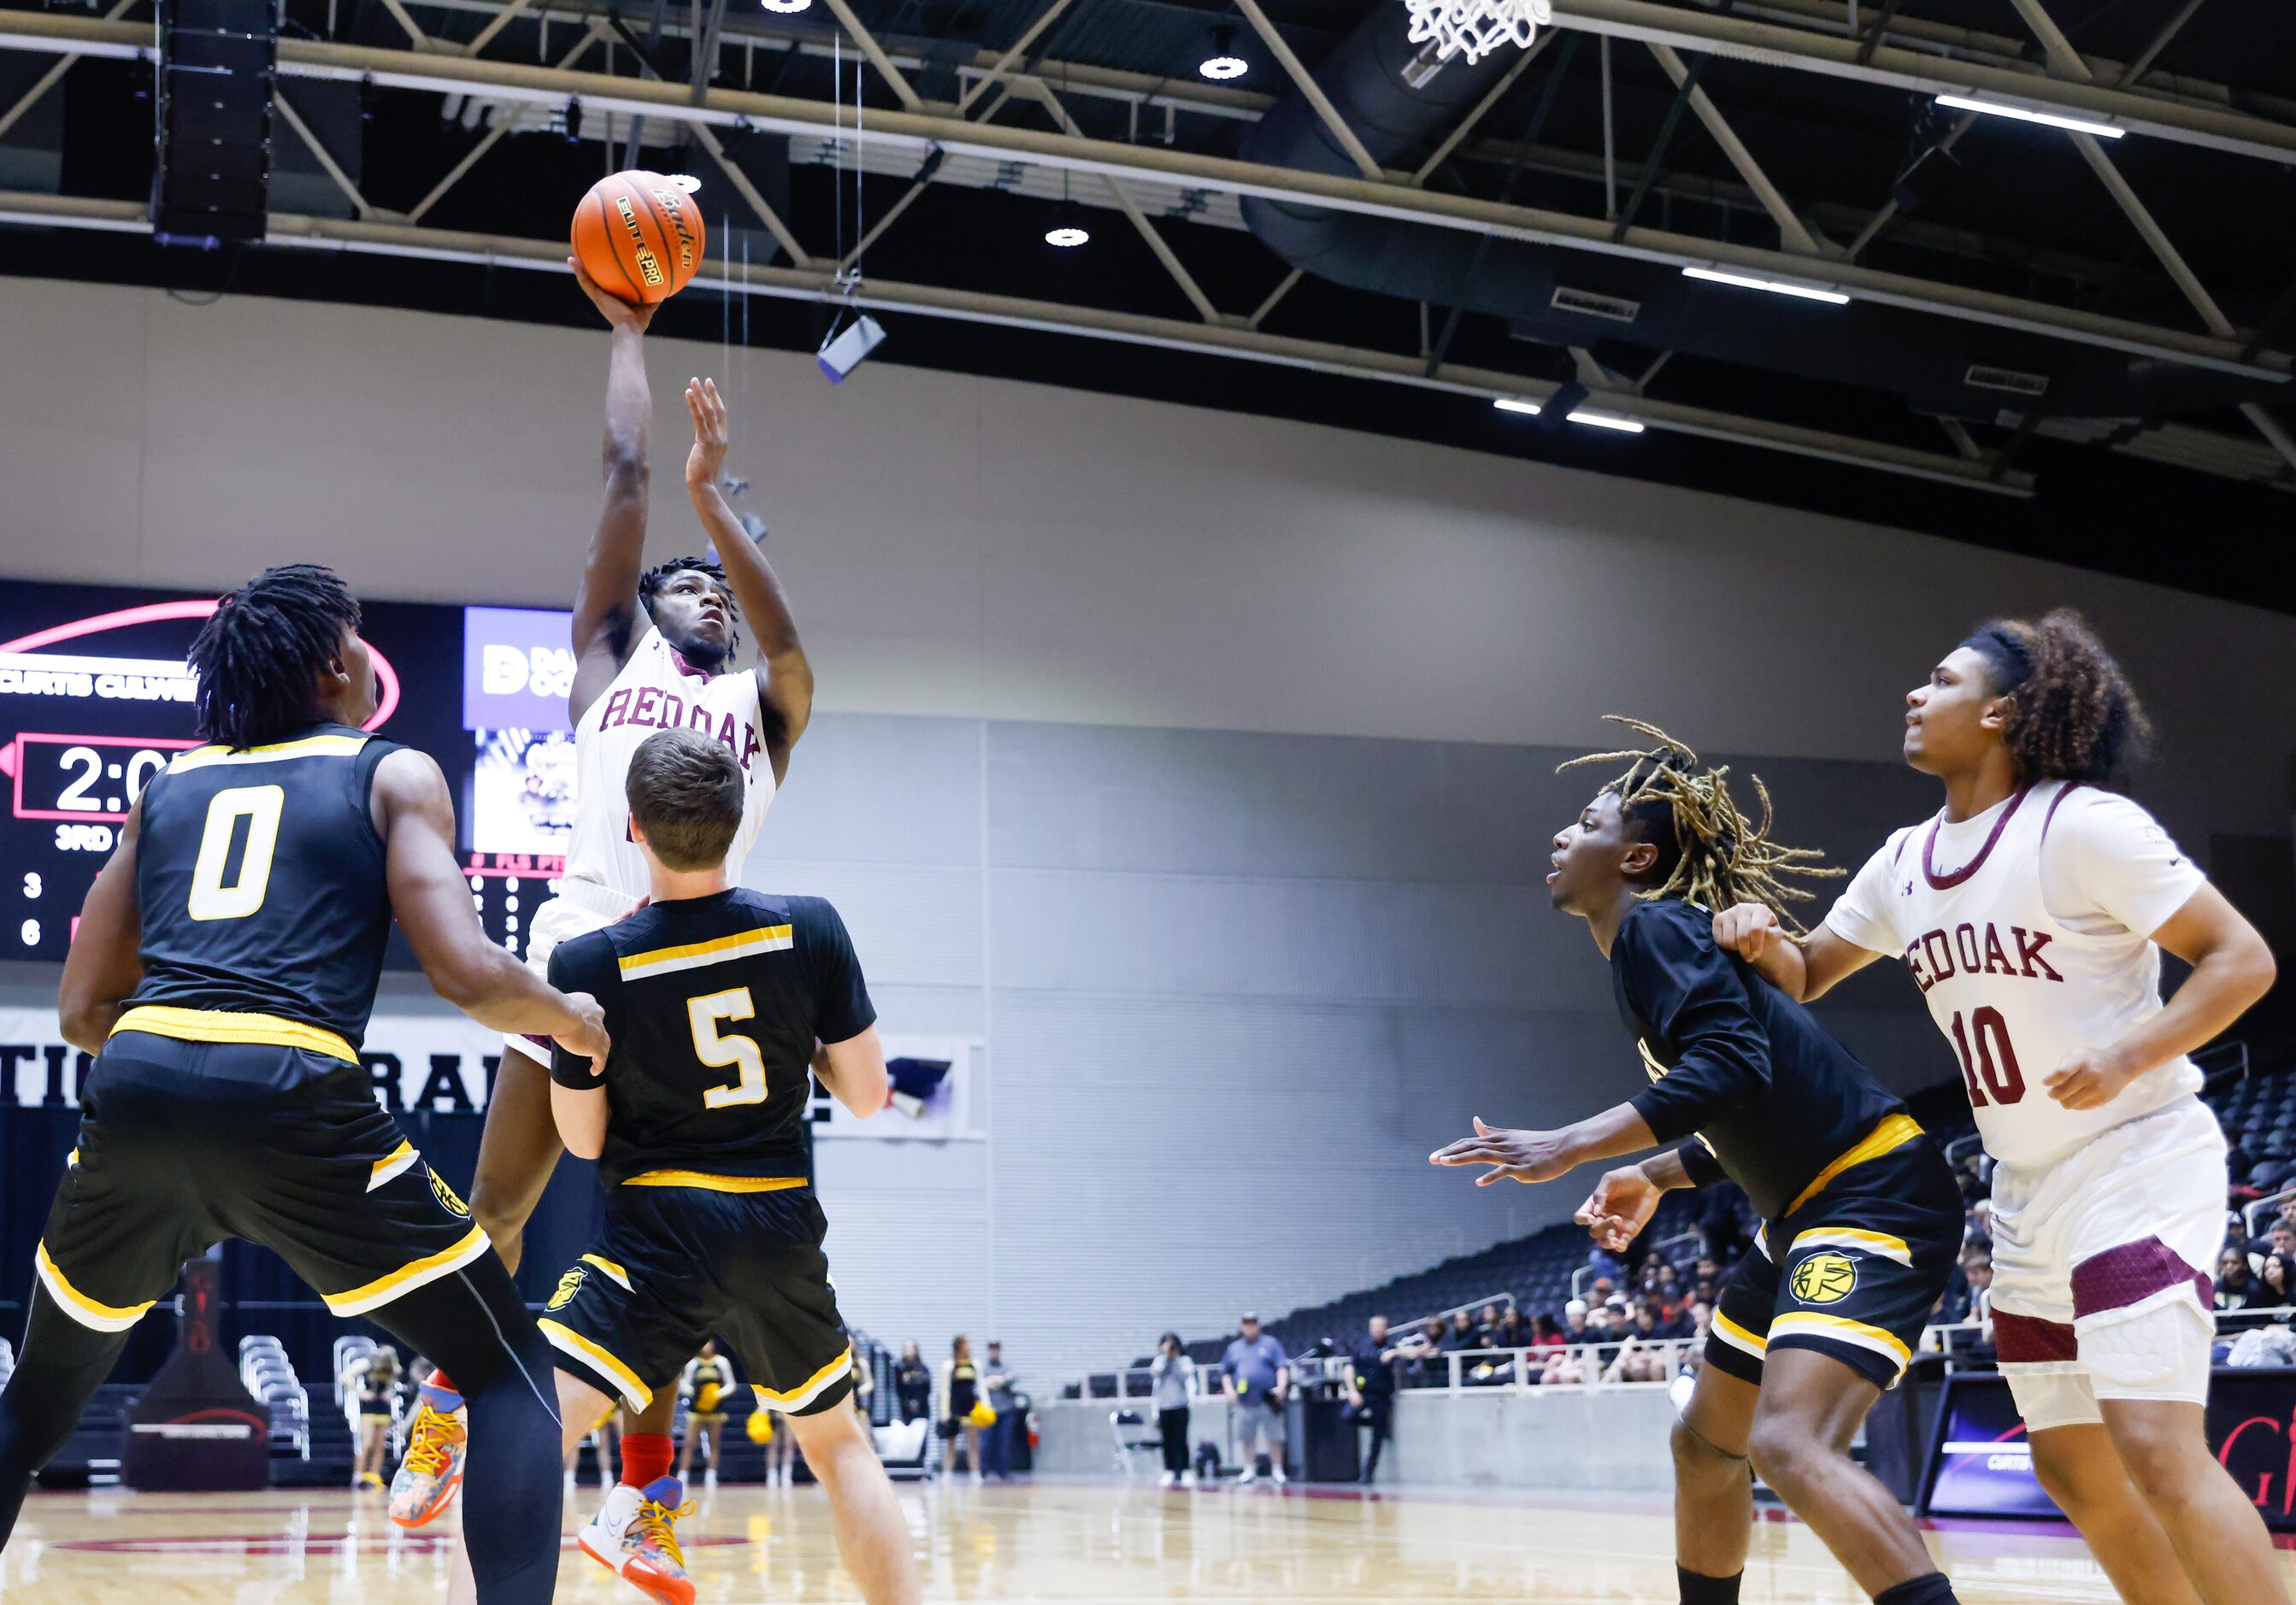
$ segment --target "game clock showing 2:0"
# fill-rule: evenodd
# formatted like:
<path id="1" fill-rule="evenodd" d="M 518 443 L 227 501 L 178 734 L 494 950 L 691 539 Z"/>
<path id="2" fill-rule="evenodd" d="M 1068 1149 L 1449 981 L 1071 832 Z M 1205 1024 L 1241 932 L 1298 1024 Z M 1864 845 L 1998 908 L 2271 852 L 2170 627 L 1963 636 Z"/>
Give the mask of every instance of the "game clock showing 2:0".
<path id="1" fill-rule="evenodd" d="M 89 886 L 117 845 L 121 825 L 145 786 L 177 753 L 196 744 L 188 646 L 214 604 L 214 595 L 18 583 L 0 590 L 0 958 L 62 960 Z M 361 633 L 375 651 L 383 703 L 373 729 L 438 758 L 458 800 L 463 851 L 480 911 L 495 938 L 522 951 L 518 925 L 520 870 L 535 881 L 525 907 L 537 905 L 557 864 L 547 856 L 475 851 L 470 815 L 475 760 L 480 749 L 464 725 L 465 610 L 455 607 L 367 602 Z M 411 967 L 412 956 L 394 933 L 391 962 Z"/>

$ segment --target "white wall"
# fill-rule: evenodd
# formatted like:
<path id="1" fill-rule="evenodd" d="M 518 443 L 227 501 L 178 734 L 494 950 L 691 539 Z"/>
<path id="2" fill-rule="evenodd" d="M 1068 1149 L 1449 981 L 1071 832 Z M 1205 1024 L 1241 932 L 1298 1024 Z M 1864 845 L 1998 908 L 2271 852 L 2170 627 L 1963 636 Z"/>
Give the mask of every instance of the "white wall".
<path id="1" fill-rule="evenodd" d="M 1901 692 L 1980 617 L 2072 601 L 2090 610 L 2161 717 L 2165 757 L 2150 787 L 2181 830 L 2283 831 L 2296 715 L 2296 620 L 1899 532 L 1628 480 L 1310 426 L 873 364 L 832 389 L 802 356 L 662 341 L 656 349 L 659 553 L 694 545 L 676 475 L 686 433 L 676 385 L 719 366 L 734 399 L 735 454 L 801 610 L 826 709 L 1568 745 L 1587 740 L 1597 711 L 1631 709 L 1730 751 L 1890 761 Z M 0 280 L 0 573 L 63 579 L 219 587 L 290 557 L 333 562 L 373 596 L 564 605 L 593 519 L 605 341 L 597 333 L 252 298 L 191 306 L 154 290 Z M 1874 510 L 1886 518 L 1894 481 L 1874 477 Z M 571 295 L 554 280 L 521 293 Z"/>
<path id="2" fill-rule="evenodd" d="M 1796 839 L 1848 857 L 1931 802 L 1895 759 L 1901 691 L 1981 616 L 2076 601 L 2127 658 L 2165 727 L 2165 761 L 2142 791 L 2197 848 L 2210 831 L 2283 831 L 2296 714 L 2296 621 L 1865 526 L 1548 467 L 1276 422 L 873 364 L 833 389 L 799 356 L 659 345 L 656 555 L 698 545 L 676 480 L 686 432 L 676 382 L 717 366 L 734 404 L 737 450 L 818 668 L 822 712 L 753 860 L 754 878 L 837 897 L 854 927 L 890 1028 L 987 1039 L 981 1144 L 833 1144 L 822 1160 L 834 1260 L 854 1315 L 886 1337 L 1002 1334 L 1031 1383 L 1143 1352 L 1163 1325 L 1216 1331 L 1246 1302 L 1277 1309 L 1337 1295 L 1556 1218 L 1576 1201 L 1552 1189 L 1464 1189 L 1423 1161 L 1472 1112 L 1560 1119 L 1632 1087 L 1598 958 L 1539 894 L 1544 839 L 1585 782 L 1552 777 L 1555 758 L 1602 738 L 1601 711 L 1639 712 L 1718 752 L 1760 757 Z M 275 561 L 327 561 L 373 597 L 566 605 L 594 515 L 604 342 L 598 334 L 275 300 L 191 305 L 135 289 L 0 280 L 0 575 L 220 588 Z M 1908 987 L 1877 974 L 1828 1008 L 1837 1030 L 1901 1087 L 1945 1062 Z"/>

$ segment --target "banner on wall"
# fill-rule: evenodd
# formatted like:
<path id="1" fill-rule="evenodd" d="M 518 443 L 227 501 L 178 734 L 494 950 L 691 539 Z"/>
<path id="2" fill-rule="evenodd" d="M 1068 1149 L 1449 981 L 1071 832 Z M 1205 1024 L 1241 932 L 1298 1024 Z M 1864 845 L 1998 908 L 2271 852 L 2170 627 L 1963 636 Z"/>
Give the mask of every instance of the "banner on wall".
<path id="1" fill-rule="evenodd" d="M 396 1111 L 476 1112 L 486 1108 L 503 1052 L 499 1035 L 462 1016 L 376 1012 L 366 1034 L 362 1058 L 381 1107 Z M 816 1137 L 883 1140 L 945 1140 L 974 1138 L 970 1095 L 978 1043 L 967 1039 L 888 1034 L 882 1037 L 896 1082 L 896 1107 L 864 1122 L 815 1089 L 812 1110 Z M 93 1060 L 63 1041 L 55 1011 L 0 1007 L 0 1103 L 74 1105 Z M 902 1093 L 903 1083 L 924 1093 Z"/>

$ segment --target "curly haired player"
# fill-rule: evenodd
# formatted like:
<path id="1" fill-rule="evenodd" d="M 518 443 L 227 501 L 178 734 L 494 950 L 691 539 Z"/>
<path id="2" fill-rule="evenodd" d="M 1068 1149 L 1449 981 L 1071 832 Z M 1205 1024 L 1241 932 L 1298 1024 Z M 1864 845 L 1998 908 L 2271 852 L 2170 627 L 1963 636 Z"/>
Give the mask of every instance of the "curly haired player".
<path id="1" fill-rule="evenodd" d="M 1487 1126 L 1431 1156 L 1437 1165 L 1492 1167 L 1477 1183 L 1553 1181 L 1580 1163 L 1674 1142 L 1651 1159 L 1605 1174 L 1577 1217 L 1607 1247 L 1622 1251 L 1654 1214 L 1661 1191 L 1729 1179 L 1743 1187 L 1766 1225 L 1722 1295 L 1695 1390 L 1674 1433 L 1677 1576 L 1682 1605 L 1732 1605 L 1738 1600 L 1753 1517 L 1750 1464 L 1819 1535 L 1877 1605 L 1949 1605 L 1956 1595 L 1897 1500 L 1849 1456 L 1851 1438 L 1882 1389 L 1896 1385 L 1954 1264 L 1964 1218 L 1948 1163 L 1898 1101 L 1801 1008 L 1715 945 L 1710 907 L 1752 899 L 1786 924 L 1785 903 L 1809 896 L 1784 877 L 1824 875 L 1813 852 L 1773 842 L 1767 790 L 1759 823 L 1740 813 L 1720 770 L 1652 725 L 1620 719 L 1655 744 L 1572 761 L 1627 765 L 1555 839 L 1550 895 L 1556 908 L 1584 919 L 1611 963 L 1615 997 L 1652 1084 L 1629 1101 L 1560 1131 L 1502 1130 Z"/>
<path id="2" fill-rule="evenodd" d="M 1947 655 L 1906 698 L 1906 761 L 1944 783 L 1946 806 L 1934 818 L 1891 835 L 1807 941 L 1785 939 L 1773 911 L 1755 902 L 1724 909 L 1713 934 L 1791 995 L 1810 1000 L 1885 954 L 1902 955 L 1960 1063 L 1980 1134 L 1994 1159 L 1992 1310 L 1998 1353 L 2029 1432 L 2036 1476 L 2075 1524 L 2124 1598 L 2164 1605 L 2287 1601 L 2264 1523 L 2209 1450 L 2204 1429 L 2212 1333 L 2208 1274 L 2224 1237 L 2226 1144 L 2187 1054 L 2229 1028 L 2272 984 L 2275 962 L 2262 939 L 2139 806 L 2104 787 L 2150 734 L 2144 714 L 2120 669 L 2078 613 L 2059 610 L 2036 621 L 1993 621 Z M 2161 948 L 2194 966 L 2170 1003 L 2160 1000 Z"/>

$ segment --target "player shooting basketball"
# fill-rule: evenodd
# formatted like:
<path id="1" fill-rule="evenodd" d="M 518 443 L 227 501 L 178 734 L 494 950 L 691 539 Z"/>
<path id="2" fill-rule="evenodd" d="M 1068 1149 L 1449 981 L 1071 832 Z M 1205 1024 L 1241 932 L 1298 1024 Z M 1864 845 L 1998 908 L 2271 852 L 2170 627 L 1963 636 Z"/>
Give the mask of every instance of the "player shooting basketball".
<path id="1" fill-rule="evenodd" d="M 1555 839 L 1549 884 L 1554 906 L 1584 919 L 1611 966 L 1614 994 L 1652 1084 L 1628 1101 L 1560 1131 L 1502 1130 L 1485 1126 L 1431 1157 L 1436 1165 L 1493 1167 L 1477 1183 L 1554 1181 L 1579 1164 L 1670 1142 L 1678 1146 L 1604 1175 L 1578 1216 L 1607 1248 L 1622 1251 L 1653 1216 L 1662 1191 L 1730 1179 L 1743 1188 L 1766 1224 L 1715 1309 L 1705 1364 L 1674 1434 L 1677 1573 L 1682 1605 L 1735 1605 L 1748 1552 L 1752 1509 L 1750 1466 L 1815 1530 L 1877 1605 L 1950 1605 L 1956 1596 L 1898 1501 L 1849 1457 L 1851 1437 L 1883 1388 L 1896 1385 L 1955 1262 L 1964 1219 L 1947 1161 L 1901 1106 L 1801 1008 L 1715 945 L 1710 909 L 1758 900 L 1786 921 L 1785 902 L 1808 897 L 1779 877 L 1817 874 L 1810 853 L 1771 842 L 1767 794 L 1759 824 L 1738 813 L 1721 771 L 1652 726 L 1623 720 L 1656 744 L 1573 761 L 1627 765 Z"/>
<path id="2" fill-rule="evenodd" d="M 642 340 L 653 311 L 609 296 L 570 258 L 578 283 L 612 329 L 603 455 L 605 503 L 575 601 L 571 639 L 577 664 L 569 705 L 577 727 L 576 815 L 561 889 L 533 917 L 526 961 L 541 973 L 560 942 L 613 924 L 648 897 L 648 868 L 632 836 L 624 785 L 632 754 L 657 729 L 685 726 L 709 735 L 733 753 L 743 777 L 744 811 L 727 853 L 727 873 L 735 880 L 810 715 L 814 680 L 779 581 L 718 487 L 728 442 L 726 410 L 711 381 L 690 381 L 685 394 L 695 435 L 685 469 L 688 495 L 720 561 L 685 556 L 640 572 L 647 525 L 652 409 Z M 562 1151 L 551 1115 L 548 1041 L 510 1036 L 490 1101 L 471 1203 L 506 1263 L 518 1265 L 522 1231 Z M 441 1375 L 425 1388 L 406 1462 L 393 1486 L 391 1518 L 403 1527 L 421 1527 L 447 1509 L 458 1482 L 464 1435 L 452 1384 Z M 675 1395 L 666 1391 L 647 1411 L 629 1414 L 623 1437 L 623 1484 L 642 1489 L 670 1471 Z M 655 1541 L 660 1533 L 603 1532 L 594 1523 L 585 1540 L 594 1552 Z M 758 634 L 760 667 L 752 673 L 733 668 L 742 619 Z M 666 1551 L 658 1568 L 623 1568 L 634 1580 L 675 1570 Z"/>

